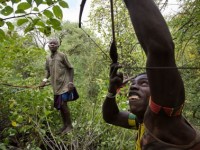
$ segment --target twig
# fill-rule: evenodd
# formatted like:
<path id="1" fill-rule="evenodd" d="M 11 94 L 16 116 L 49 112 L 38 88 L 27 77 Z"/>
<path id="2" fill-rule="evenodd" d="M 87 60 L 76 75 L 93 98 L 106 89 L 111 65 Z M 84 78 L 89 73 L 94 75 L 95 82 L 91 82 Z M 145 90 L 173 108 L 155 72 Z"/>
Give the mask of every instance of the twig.
<path id="1" fill-rule="evenodd" d="M 15 85 L 4 83 L 0 83 L 0 85 L 8 86 L 12 87 L 25 88 L 30 88 L 33 89 L 41 87 L 39 86 L 23 86 Z M 49 86 L 51 84 L 49 83 L 47 84 L 43 85 L 45 86 Z"/>

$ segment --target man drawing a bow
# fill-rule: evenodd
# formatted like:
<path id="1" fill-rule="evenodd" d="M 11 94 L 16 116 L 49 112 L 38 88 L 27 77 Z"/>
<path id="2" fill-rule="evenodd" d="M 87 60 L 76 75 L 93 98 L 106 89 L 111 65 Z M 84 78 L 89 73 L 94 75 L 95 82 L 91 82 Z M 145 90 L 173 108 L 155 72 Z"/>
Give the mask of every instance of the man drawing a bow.
<path id="1" fill-rule="evenodd" d="M 148 105 L 144 104 L 147 108 L 142 121 L 145 127 L 145 131 L 140 140 L 139 146 L 143 150 L 200 150 L 200 135 L 186 120 L 182 115 L 182 111 L 185 100 L 185 95 L 184 84 L 176 66 L 174 50 L 175 47 L 170 33 L 166 23 L 158 8 L 153 0 L 124 0 L 127 8 L 138 39 L 147 57 L 146 68 L 148 83 L 150 90 L 150 96 L 146 92 L 148 99 Z M 129 123 L 129 112 L 121 112 L 118 108 L 115 99 L 116 92 L 119 87 L 121 87 L 123 79 L 120 74 L 116 73 L 119 66 L 118 64 L 113 64 L 111 65 L 113 73 L 110 77 L 110 85 L 108 90 L 108 94 L 104 102 L 103 109 L 103 116 L 106 122 L 119 126 L 128 128 L 132 127 Z M 134 83 L 132 98 L 129 98 L 129 102 L 131 113 L 135 114 L 137 118 L 136 106 L 144 100 L 144 97 L 141 93 L 142 84 L 138 84 L 138 78 Z"/>

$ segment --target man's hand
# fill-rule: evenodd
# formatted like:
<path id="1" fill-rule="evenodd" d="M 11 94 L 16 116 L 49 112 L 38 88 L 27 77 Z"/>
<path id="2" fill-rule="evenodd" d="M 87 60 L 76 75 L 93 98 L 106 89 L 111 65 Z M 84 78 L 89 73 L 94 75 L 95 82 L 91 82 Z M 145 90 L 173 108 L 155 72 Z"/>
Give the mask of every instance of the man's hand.
<path id="1" fill-rule="evenodd" d="M 43 88 L 46 84 L 46 82 L 42 81 L 39 86 L 39 88 Z"/>
<path id="2" fill-rule="evenodd" d="M 74 88 L 74 86 L 73 82 L 69 82 L 68 85 L 69 92 L 70 90 L 71 92 Z"/>
<path id="3" fill-rule="evenodd" d="M 123 83 L 123 74 L 121 72 L 117 72 L 119 68 L 122 68 L 122 66 L 117 63 L 113 63 L 115 64 L 111 64 L 110 69 L 110 78 L 109 87 L 108 91 L 111 93 L 116 94 L 118 89 L 122 87 Z"/>

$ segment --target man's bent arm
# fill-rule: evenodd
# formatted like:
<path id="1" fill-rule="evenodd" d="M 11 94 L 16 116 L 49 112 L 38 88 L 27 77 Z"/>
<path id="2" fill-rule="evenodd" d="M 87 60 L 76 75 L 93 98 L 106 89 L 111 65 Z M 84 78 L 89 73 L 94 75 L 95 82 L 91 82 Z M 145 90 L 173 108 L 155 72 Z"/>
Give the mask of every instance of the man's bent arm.
<path id="1" fill-rule="evenodd" d="M 64 54 L 63 53 L 63 57 L 64 65 L 65 63 L 67 70 L 68 68 L 69 74 L 69 82 L 72 82 L 73 83 L 74 74 L 74 70 L 72 66 L 68 60 L 67 56 Z"/>
<path id="2" fill-rule="evenodd" d="M 50 71 L 48 63 L 48 59 L 47 58 L 45 65 L 45 78 L 43 80 L 45 83 L 47 80 L 50 76 Z"/>
<path id="3" fill-rule="evenodd" d="M 45 77 L 47 80 L 50 76 L 50 72 L 46 70 Z"/>
<path id="4" fill-rule="evenodd" d="M 130 129 L 133 128 L 133 129 L 137 129 L 138 125 L 136 122 L 136 117 L 132 120 L 136 123 L 134 124 L 129 124 L 129 119 L 131 119 L 130 116 L 134 116 L 135 115 L 131 114 L 127 111 L 128 112 L 123 111 L 122 113 L 122 111 L 120 112 L 118 107 L 116 101 L 115 97 L 111 98 L 110 98 L 106 96 L 105 101 L 104 101 L 102 109 L 103 113 L 103 118 L 107 123 L 122 127 Z"/>
<path id="5" fill-rule="evenodd" d="M 73 68 L 69 68 L 69 81 L 73 83 L 74 73 L 74 69 Z"/>

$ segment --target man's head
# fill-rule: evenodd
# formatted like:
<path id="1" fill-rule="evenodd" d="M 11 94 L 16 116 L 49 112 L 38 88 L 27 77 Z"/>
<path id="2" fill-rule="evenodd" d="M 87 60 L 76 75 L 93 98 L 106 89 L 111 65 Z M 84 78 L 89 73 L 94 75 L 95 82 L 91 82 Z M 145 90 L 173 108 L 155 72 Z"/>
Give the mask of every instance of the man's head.
<path id="1" fill-rule="evenodd" d="M 135 78 L 134 77 L 131 81 L 131 85 L 130 85 L 128 97 L 129 101 L 130 111 L 143 119 L 144 114 L 148 105 L 148 103 L 150 95 L 150 91 L 149 84 L 147 76 L 147 74 L 145 73 L 137 75 Z"/>
<path id="2" fill-rule="evenodd" d="M 52 39 L 47 43 L 49 43 L 48 47 L 49 45 L 49 50 L 53 53 L 55 53 L 58 49 L 60 45 L 58 40 L 56 39 Z"/>

